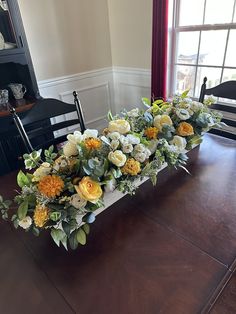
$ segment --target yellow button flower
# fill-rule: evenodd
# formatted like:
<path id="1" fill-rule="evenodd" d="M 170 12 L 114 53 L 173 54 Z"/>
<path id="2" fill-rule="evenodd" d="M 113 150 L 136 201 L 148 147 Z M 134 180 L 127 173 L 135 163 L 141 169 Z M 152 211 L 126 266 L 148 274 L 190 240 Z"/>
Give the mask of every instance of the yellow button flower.
<path id="1" fill-rule="evenodd" d="M 145 129 L 144 135 L 146 135 L 148 139 L 155 139 L 157 138 L 158 130 L 156 127 L 147 127 L 149 128 Z"/>
<path id="2" fill-rule="evenodd" d="M 99 183 L 93 180 L 88 176 L 85 176 L 79 183 L 79 185 L 76 185 L 75 188 L 80 197 L 87 201 L 89 201 L 93 203 L 96 203 L 102 195 L 103 192 Z"/>
<path id="3" fill-rule="evenodd" d="M 47 207 L 39 205 L 37 205 L 34 211 L 34 215 L 33 218 L 35 226 L 38 227 L 42 228 L 45 225 L 49 218 L 49 209 Z"/>
<path id="4" fill-rule="evenodd" d="M 141 172 L 140 163 L 133 158 L 129 158 L 126 162 L 124 166 L 121 170 L 123 174 L 128 175 L 128 174 L 132 176 L 134 176 Z"/>
<path id="5" fill-rule="evenodd" d="M 64 183 L 62 179 L 58 176 L 54 175 L 46 175 L 48 176 L 44 176 L 39 182 L 38 187 L 39 192 L 45 196 L 51 198 L 55 197 L 60 195 L 64 187 Z"/>
<path id="6" fill-rule="evenodd" d="M 101 147 L 102 143 L 100 139 L 89 137 L 91 138 L 86 138 L 85 141 L 85 146 L 88 150 L 92 150 L 99 149 Z"/>

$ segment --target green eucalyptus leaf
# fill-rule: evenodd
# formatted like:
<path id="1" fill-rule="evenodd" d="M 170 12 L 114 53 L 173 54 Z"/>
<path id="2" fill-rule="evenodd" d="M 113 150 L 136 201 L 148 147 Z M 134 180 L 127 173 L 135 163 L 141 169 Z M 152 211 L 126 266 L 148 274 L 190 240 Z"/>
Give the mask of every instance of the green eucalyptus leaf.
<path id="1" fill-rule="evenodd" d="M 59 229 L 54 229 L 54 227 L 51 231 L 51 236 L 56 244 L 58 245 L 56 246 L 60 246 L 60 243 L 61 241 L 66 235 L 63 231 Z"/>
<path id="2" fill-rule="evenodd" d="M 77 249 L 78 245 L 77 234 L 77 230 L 76 230 L 72 232 L 69 238 L 69 242 L 70 248 L 74 250 Z"/>
<path id="3" fill-rule="evenodd" d="M 28 201 L 26 200 L 22 203 L 21 203 L 19 207 L 18 206 L 18 210 L 17 213 L 20 220 L 21 220 L 26 217 L 26 216 L 28 209 Z"/>
<path id="4" fill-rule="evenodd" d="M 71 230 L 71 225 L 68 223 L 64 221 L 62 223 L 62 227 L 65 233 L 69 238 Z"/>
<path id="5" fill-rule="evenodd" d="M 80 245 L 85 245 L 86 243 L 86 234 L 82 228 L 78 229 L 78 230 L 76 235 L 78 243 L 82 244 Z"/>
<path id="6" fill-rule="evenodd" d="M 67 236 L 64 236 L 64 237 L 61 241 L 62 244 L 66 250 L 68 250 L 67 243 Z"/>
<path id="7" fill-rule="evenodd" d="M 35 236 L 39 236 L 40 232 L 39 229 L 34 226 L 33 225 L 32 231 Z"/>
<path id="8" fill-rule="evenodd" d="M 82 227 L 82 228 L 87 235 L 89 234 L 90 230 L 90 226 L 88 224 L 84 224 Z"/>

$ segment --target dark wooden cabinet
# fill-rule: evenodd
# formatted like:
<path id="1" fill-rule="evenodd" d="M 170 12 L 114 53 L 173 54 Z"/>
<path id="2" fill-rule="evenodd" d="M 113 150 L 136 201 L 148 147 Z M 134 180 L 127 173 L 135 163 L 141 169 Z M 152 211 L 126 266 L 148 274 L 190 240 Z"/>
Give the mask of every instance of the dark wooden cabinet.
<path id="1" fill-rule="evenodd" d="M 9 103 L 15 107 L 21 117 L 34 105 L 37 100 L 41 98 L 39 93 L 36 79 L 30 55 L 17 0 L 9 0 L 5 1 L 1 1 L 0 8 L 0 89 L 7 89 L 9 93 Z M 20 163 L 19 157 L 24 153 L 24 147 L 18 135 L 17 131 L 7 108 L 2 106 L 0 109 L 0 157 L 1 161 L 0 166 L 0 175 L 4 174 L 18 168 Z M 11 83 L 18 83 L 24 85 L 27 90 L 23 99 L 16 100 L 9 85 Z"/>

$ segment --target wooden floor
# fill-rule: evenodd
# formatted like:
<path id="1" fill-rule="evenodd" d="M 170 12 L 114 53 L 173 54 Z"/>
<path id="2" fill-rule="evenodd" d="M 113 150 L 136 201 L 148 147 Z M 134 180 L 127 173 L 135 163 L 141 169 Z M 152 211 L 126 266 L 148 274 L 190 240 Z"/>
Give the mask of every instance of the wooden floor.
<path id="1" fill-rule="evenodd" d="M 164 171 L 160 174 L 157 187 L 153 188 L 149 182 L 143 183 L 135 197 L 126 196 L 100 215 L 92 226 L 88 244 L 75 251 L 67 252 L 55 246 L 46 233 L 37 239 L 32 235 L 14 229 L 6 223 L 0 222 L 0 314 L 39 314 L 69 313 L 92 314 L 155 314 L 159 313 L 178 314 L 206 313 L 210 312 L 215 314 L 236 313 L 236 277 L 234 273 L 236 262 L 236 155 L 235 142 L 212 135 L 206 135 L 201 146 L 190 153 L 190 161 L 188 166 L 191 176 L 182 171 Z M 0 194 L 10 195 L 14 184 L 14 174 L 0 178 Z"/>

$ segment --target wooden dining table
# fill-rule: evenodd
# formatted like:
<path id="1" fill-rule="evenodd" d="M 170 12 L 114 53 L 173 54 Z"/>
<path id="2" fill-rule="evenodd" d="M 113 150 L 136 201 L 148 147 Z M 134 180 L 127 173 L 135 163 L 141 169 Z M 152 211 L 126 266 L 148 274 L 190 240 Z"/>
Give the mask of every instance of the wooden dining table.
<path id="1" fill-rule="evenodd" d="M 234 274 L 236 263 L 236 145 L 235 141 L 210 134 L 205 134 L 202 144 L 188 153 L 189 159 L 187 167 L 190 175 L 181 169 L 175 170 L 166 169 L 159 173 L 157 185 L 153 187 L 149 180 L 141 185 L 133 197 L 127 195 L 100 214 L 93 225 L 86 246 L 80 246 L 75 252 L 56 247 L 46 230 L 38 237 L 20 230 L 16 230 L 9 222 L 0 221 L 0 313 L 5 314 L 61 314 L 73 313 L 86 314 L 147 314 L 168 313 L 173 314 L 212 313 L 217 314 L 236 313 L 236 278 Z M 16 186 L 16 172 L 0 177 L 0 194 L 7 198 L 12 197 Z"/>

